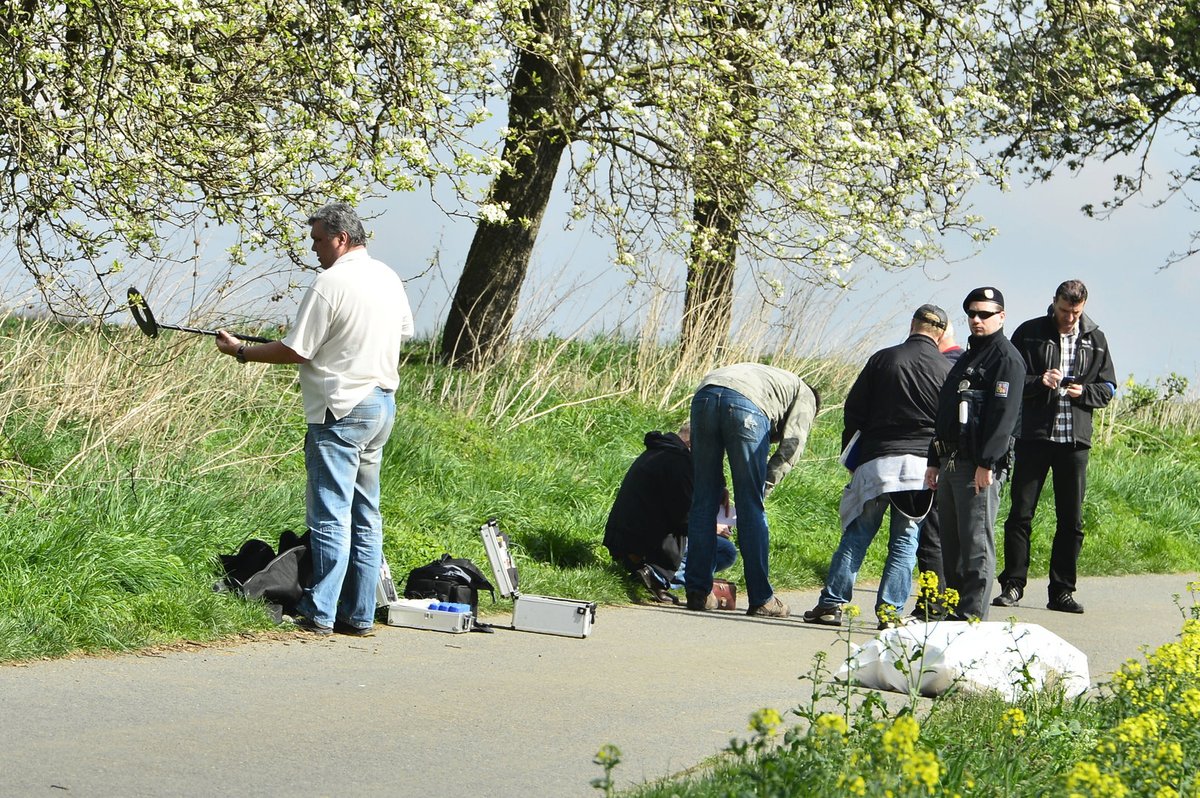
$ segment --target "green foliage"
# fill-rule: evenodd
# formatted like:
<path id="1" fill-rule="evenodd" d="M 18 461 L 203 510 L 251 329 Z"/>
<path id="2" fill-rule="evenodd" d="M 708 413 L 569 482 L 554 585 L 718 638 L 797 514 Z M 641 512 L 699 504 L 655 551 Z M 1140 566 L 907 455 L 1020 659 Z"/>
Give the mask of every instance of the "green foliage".
<path id="1" fill-rule="evenodd" d="M 1125 396 L 1121 406 L 1122 413 L 1135 414 L 1158 403 L 1168 402 L 1185 397 L 1189 379 L 1173 371 L 1167 378 L 1160 378 L 1152 385 L 1147 382 L 1137 383 L 1131 374 L 1125 385 Z"/>
<path id="2" fill-rule="evenodd" d="M 496 170 L 496 158 L 467 144 L 462 134 L 484 118 L 477 94 L 494 80 L 498 55 L 491 40 L 507 3 L 473 3 L 461 8 L 408 0 L 313 4 L 275 1 L 71 0 L 63 3 L 7 3 L 0 14 L 2 108 L 0 115 L 0 233 L 12 241 L 53 307 L 76 307 L 95 280 L 121 270 L 120 257 L 161 259 L 163 240 L 201 220 L 237 225 L 243 235 L 230 257 L 237 265 L 248 251 L 270 246 L 297 258 L 304 251 L 296 221 L 333 197 L 353 202 L 374 186 L 403 191 L 448 171 L 458 178 Z M 79 263 L 92 267 L 78 276 L 71 272 Z"/>

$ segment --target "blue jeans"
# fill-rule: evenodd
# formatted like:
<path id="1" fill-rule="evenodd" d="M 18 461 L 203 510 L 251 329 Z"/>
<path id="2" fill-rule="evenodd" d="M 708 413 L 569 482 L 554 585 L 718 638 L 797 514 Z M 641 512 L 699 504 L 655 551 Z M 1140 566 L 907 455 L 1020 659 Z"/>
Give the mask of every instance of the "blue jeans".
<path id="1" fill-rule="evenodd" d="M 373 626 L 376 606 L 376 591 L 382 559 L 382 520 L 379 508 L 381 454 L 394 422 L 395 408 L 393 393 L 377 388 L 345 417 L 334 421 L 329 413 L 324 424 L 309 424 L 305 440 L 305 462 L 307 473 L 306 520 L 310 534 L 313 580 L 298 605 L 298 612 L 323 626 L 332 626 L 335 620 L 362 628 Z"/>
<path id="2" fill-rule="evenodd" d="M 714 574 L 730 568 L 737 560 L 737 549 L 734 543 L 728 538 L 716 535 L 714 561 Z M 688 558 L 686 548 L 679 568 L 672 579 L 671 588 L 685 587 L 686 570 Z"/>
<path id="3" fill-rule="evenodd" d="M 711 591 L 716 545 L 714 532 L 719 506 L 724 496 L 723 460 L 728 456 L 738 516 L 738 547 L 742 554 L 748 601 L 751 607 L 761 606 L 772 599 L 773 589 L 768 578 L 768 554 L 769 534 L 764 505 L 767 464 L 770 445 L 770 421 L 760 409 L 738 392 L 721 386 L 707 385 L 696 392 L 691 403 L 692 447 L 694 470 L 693 498 L 689 518 L 688 541 L 688 564 L 685 576 L 685 590 L 707 595 Z"/>
<path id="4" fill-rule="evenodd" d="M 890 505 L 889 495 L 885 494 L 865 503 L 861 513 L 847 525 L 832 559 L 824 588 L 819 599 L 819 606 L 825 607 L 849 603 L 852 599 L 854 583 L 868 548 L 880 528 L 884 513 Z M 921 521 L 909 517 L 892 506 L 890 513 L 888 552 L 876 600 L 876 612 L 887 607 L 898 613 L 903 608 L 911 592 Z"/>

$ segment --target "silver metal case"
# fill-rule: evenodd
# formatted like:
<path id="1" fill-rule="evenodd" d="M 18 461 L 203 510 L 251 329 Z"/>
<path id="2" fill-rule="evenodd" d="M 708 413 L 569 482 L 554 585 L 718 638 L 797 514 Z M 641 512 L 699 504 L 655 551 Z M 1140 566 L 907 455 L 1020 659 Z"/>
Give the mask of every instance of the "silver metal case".
<path id="1" fill-rule="evenodd" d="M 501 532 L 494 518 L 480 528 L 480 532 L 492 569 L 497 588 L 503 597 L 513 596 L 514 606 L 512 627 L 517 630 L 581 638 L 589 636 L 595 619 L 596 607 L 595 602 L 535 595 L 524 595 L 519 592 L 517 570 L 511 555 L 507 535 Z"/>
<path id="2" fill-rule="evenodd" d="M 429 605 L 437 602 L 427 599 L 401 599 L 387 604 L 386 625 L 455 633 L 463 633 L 471 630 L 473 619 L 472 613 L 453 612 L 429 609 Z"/>

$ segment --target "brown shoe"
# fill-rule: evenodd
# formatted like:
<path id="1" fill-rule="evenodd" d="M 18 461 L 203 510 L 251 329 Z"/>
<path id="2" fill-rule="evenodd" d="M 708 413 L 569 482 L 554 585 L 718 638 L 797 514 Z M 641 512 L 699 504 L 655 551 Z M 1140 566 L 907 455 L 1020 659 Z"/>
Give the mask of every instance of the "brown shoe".
<path id="1" fill-rule="evenodd" d="M 686 605 L 687 609 L 695 611 L 709 611 L 718 609 L 718 600 L 711 592 L 706 594 L 695 591 L 686 591 Z"/>
<path id="2" fill-rule="evenodd" d="M 773 597 L 765 604 L 749 608 L 746 614 L 750 616 L 764 617 L 783 618 L 789 617 L 790 613 L 790 608 L 775 596 L 771 596 Z"/>

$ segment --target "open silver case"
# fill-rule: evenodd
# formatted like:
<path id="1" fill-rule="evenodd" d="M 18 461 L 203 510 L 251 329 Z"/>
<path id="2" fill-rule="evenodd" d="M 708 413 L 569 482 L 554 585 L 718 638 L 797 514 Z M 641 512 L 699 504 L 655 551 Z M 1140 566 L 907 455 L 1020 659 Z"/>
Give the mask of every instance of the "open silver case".
<path id="1" fill-rule="evenodd" d="M 452 612 L 430 608 L 439 602 L 428 599 L 404 599 L 398 595 L 390 569 L 385 559 L 382 563 L 376 594 L 378 609 L 385 625 L 455 633 L 464 633 L 472 630 L 474 619 L 470 612 Z"/>
<path id="2" fill-rule="evenodd" d="M 518 573 L 510 553 L 508 536 L 501 532 L 496 519 L 491 519 L 479 529 L 491 565 L 497 589 L 503 597 L 513 597 L 512 627 L 516 630 L 580 638 L 590 635 L 596 612 L 596 603 L 581 600 L 521 594 L 518 589 Z"/>

